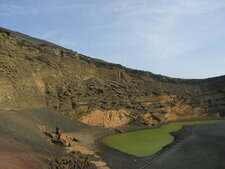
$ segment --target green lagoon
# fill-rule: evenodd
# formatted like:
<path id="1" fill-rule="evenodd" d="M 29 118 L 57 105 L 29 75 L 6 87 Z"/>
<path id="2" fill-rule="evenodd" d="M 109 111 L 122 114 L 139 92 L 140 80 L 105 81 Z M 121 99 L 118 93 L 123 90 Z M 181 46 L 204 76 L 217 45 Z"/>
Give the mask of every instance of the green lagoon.
<path id="1" fill-rule="evenodd" d="M 124 133 L 125 134 L 116 134 L 108 136 L 102 139 L 101 142 L 105 144 L 122 152 L 123 152 L 134 155 L 138 157 L 143 157 L 155 154 L 159 151 L 165 146 L 173 142 L 175 138 L 171 135 L 168 133 L 172 132 L 177 131 L 181 129 L 183 125 L 201 124 L 212 123 L 221 121 L 225 121 L 223 120 L 206 120 L 202 121 L 190 121 L 176 122 L 172 122 L 168 124 L 163 125 L 157 128 L 147 129 Z"/>

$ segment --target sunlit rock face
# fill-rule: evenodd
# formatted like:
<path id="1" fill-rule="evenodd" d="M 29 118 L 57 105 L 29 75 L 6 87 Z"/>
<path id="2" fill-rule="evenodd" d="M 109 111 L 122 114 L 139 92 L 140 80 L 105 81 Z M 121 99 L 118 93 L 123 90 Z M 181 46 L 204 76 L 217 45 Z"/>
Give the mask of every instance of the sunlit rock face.
<path id="1" fill-rule="evenodd" d="M 114 128 L 122 126 L 128 123 L 132 120 L 132 116 L 126 111 L 122 109 L 118 110 L 109 110 L 105 111 L 97 110 L 93 111 L 89 114 L 82 117 L 81 120 L 83 122 L 87 124 L 95 126 L 99 126 L 107 128 Z"/>
<path id="2" fill-rule="evenodd" d="M 74 119 L 79 119 L 85 123 L 110 128 L 121 126 L 126 124 L 155 125 L 163 122 L 181 119 L 206 118 L 218 118 L 225 115 L 225 76 L 202 80 L 185 80 L 165 77 L 147 72 L 129 69 L 120 65 L 108 63 L 103 61 L 91 58 L 48 42 L 37 39 L 15 32 L 0 28 L 0 109 L 17 110 L 45 107 L 62 113 Z"/>

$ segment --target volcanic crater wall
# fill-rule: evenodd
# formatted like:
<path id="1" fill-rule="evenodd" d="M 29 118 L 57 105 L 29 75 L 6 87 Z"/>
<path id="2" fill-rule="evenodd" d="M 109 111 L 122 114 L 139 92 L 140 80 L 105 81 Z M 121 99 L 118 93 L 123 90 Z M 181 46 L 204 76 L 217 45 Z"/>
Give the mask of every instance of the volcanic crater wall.
<path id="1" fill-rule="evenodd" d="M 158 75 L 147 72 L 129 69 L 120 65 L 108 63 L 97 59 L 93 59 L 78 53 L 39 39 L 32 38 L 26 35 L 0 28 L 0 109 L 11 110 L 9 109 L 20 110 L 30 108 L 38 108 L 45 107 L 62 113 L 75 119 L 79 119 L 88 124 L 112 128 L 127 124 L 131 124 L 154 125 L 162 122 L 181 119 L 204 118 L 218 118 L 225 115 L 225 76 L 201 80 L 188 80 L 176 79 Z M 102 115 L 96 117 L 96 112 Z M 95 120 L 90 120 L 95 116 Z"/>

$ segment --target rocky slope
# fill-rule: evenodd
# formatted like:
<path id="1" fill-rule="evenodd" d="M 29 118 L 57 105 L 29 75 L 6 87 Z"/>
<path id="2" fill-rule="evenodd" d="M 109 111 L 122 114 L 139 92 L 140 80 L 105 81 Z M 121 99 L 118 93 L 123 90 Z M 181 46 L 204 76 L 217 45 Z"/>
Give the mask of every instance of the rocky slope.
<path id="1" fill-rule="evenodd" d="M 97 149 L 94 143 L 96 139 L 106 132 L 106 129 L 96 127 L 88 126 L 75 120 L 73 120 L 57 112 L 54 112 L 47 109 L 28 109 L 30 110 L 18 111 L 4 111 L 0 110 L 0 169 L 44 169 L 49 168 L 53 169 L 58 168 L 74 168 L 96 168 L 95 165 L 100 169 L 107 169 L 106 164 L 96 153 Z"/>
<path id="2" fill-rule="evenodd" d="M 218 118 L 225 115 L 225 76 L 201 80 L 188 80 L 176 79 L 158 75 L 147 72 L 130 69 L 117 64 L 113 64 L 91 58 L 48 42 L 2 28 L 0 30 L 0 109 L 7 110 L 20 110 L 30 108 L 48 108 L 52 110 L 60 112 L 74 119 L 79 119 L 83 122 L 92 125 L 102 126 L 108 128 L 113 128 L 127 124 L 135 124 L 154 125 L 163 122 L 181 119 L 204 118 Z"/>

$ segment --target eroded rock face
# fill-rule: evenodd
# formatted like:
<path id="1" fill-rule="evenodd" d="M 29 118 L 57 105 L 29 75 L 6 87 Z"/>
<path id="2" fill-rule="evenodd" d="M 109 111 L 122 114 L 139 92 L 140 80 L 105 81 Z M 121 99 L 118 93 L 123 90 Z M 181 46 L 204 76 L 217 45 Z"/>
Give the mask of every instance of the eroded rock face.
<path id="1" fill-rule="evenodd" d="M 160 119 L 153 115 L 153 113 L 148 113 L 144 115 L 144 117 L 147 122 L 147 124 L 153 126 L 158 124 L 162 121 Z"/>
<path id="2" fill-rule="evenodd" d="M 79 119 L 88 124 L 109 127 L 114 127 L 126 124 L 133 120 L 145 119 L 147 125 L 154 125 L 160 122 L 182 119 L 201 118 L 221 117 L 225 116 L 225 76 L 202 80 L 186 80 L 170 78 L 163 76 L 157 75 L 147 72 L 129 69 L 122 66 L 105 62 L 97 59 L 93 59 L 50 43 L 33 38 L 0 28 L 0 109 L 12 109 L 16 110 L 45 107 L 62 113 L 72 118 Z M 96 121 L 92 121 L 93 113 L 96 117 Z M 120 110 L 126 110 L 127 113 Z M 100 113 L 102 116 L 96 115 Z"/>
<path id="3" fill-rule="evenodd" d="M 63 147 L 70 147 L 74 145 L 76 141 L 77 142 L 79 141 L 74 137 L 69 136 L 68 134 L 64 133 L 64 131 L 57 126 L 55 131 L 51 132 L 47 131 L 45 127 L 43 129 L 42 127 L 42 132 L 49 137 L 52 143 L 59 145 Z"/>
<path id="4" fill-rule="evenodd" d="M 95 158 L 89 155 L 86 155 L 82 154 L 79 152 L 74 151 L 72 152 L 71 152 L 50 162 L 49 169 L 62 169 L 60 168 L 67 169 L 73 169 L 71 168 L 78 169 L 97 169 L 97 167 L 90 161 L 94 159 Z"/>
<path id="5" fill-rule="evenodd" d="M 93 111 L 89 114 L 82 117 L 81 120 L 84 123 L 94 126 L 99 126 L 107 128 L 113 128 L 122 126 L 128 123 L 132 120 L 132 116 L 126 111 L 122 109 L 118 110 L 110 110 L 106 111 L 98 110 Z"/>

